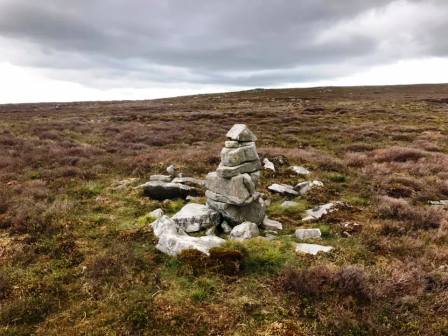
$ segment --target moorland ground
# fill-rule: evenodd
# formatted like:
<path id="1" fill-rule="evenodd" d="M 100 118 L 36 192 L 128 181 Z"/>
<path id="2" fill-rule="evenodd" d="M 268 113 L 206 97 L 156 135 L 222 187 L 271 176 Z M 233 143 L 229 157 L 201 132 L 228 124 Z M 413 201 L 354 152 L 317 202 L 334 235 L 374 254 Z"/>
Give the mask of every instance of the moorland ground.
<path id="1" fill-rule="evenodd" d="M 143 101 L 0 105 L 0 335 L 419 335 L 448 335 L 448 229 L 446 208 L 428 205 L 429 200 L 448 199 L 448 85 L 260 90 Z M 284 235 L 276 240 L 253 239 L 244 243 L 228 243 L 225 250 L 233 268 L 209 267 L 213 263 L 194 253 L 187 253 L 178 258 L 169 257 L 156 251 L 148 211 L 161 207 L 171 215 L 185 203 L 181 200 L 158 202 L 146 198 L 131 185 L 116 189 L 118 181 L 137 177 L 136 183 L 145 182 L 151 174 L 164 172 L 167 165 L 175 163 L 187 176 L 203 177 L 216 168 L 226 132 L 234 123 L 246 123 L 257 136 L 259 153 L 277 163 L 277 175 L 263 173 L 260 189 L 272 198 L 268 216 L 284 223 Z M 323 233 L 322 244 L 335 246 L 334 252 L 316 256 L 294 255 L 295 239 L 289 235 L 299 225 L 303 209 L 330 201 L 345 201 L 349 206 L 307 227 L 320 227 Z M 280 165 L 282 159 L 311 168 L 314 178 L 324 181 L 325 187 L 296 200 L 300 206 L 286 210 L 278 206 L 286 198 L 268 193 L 266 187 L 273 182 L 298 183 L 300 179 L 287 170 L 288 164 Z M 347 223 L 359 223 L 362 228 L 347 233 Z"/>

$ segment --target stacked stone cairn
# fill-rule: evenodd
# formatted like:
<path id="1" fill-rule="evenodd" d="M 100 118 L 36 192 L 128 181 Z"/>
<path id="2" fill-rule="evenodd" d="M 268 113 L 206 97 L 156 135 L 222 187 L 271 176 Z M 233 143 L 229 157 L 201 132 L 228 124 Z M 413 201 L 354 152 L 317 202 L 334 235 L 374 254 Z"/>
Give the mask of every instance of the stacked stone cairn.
<path id="1" fill-rule="evenodd" d="M 265 205 L 260 193 L 256 191 L 262 166 L 255 146 L 256 137 L 245 124 L 235 124 L 226 135 L 227 139 L 224 147 L 221 152 L 221 161 L 216 171 L 212 172 L 207 175 L 206 184 L 207 189 L 206 193 L 207 203 L 210 208 L 220 213 L 225 220 L 232 226 L 238 225 L 244 222 L 251 222 L 261 226 L 265 217 Z"/>

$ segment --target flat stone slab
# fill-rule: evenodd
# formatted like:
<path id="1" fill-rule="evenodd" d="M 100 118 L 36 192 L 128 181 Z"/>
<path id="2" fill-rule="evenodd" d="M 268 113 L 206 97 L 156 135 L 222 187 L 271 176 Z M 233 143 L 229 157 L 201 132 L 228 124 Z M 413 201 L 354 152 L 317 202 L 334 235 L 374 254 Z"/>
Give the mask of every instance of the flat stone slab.
<path id="1" fill-rule="evenodd" d="M 300 229 L 296 229 L 295 234 L 296 238 L 300 240 L 310 239 L 315 238 L 321 238 L 321 233 L 320 229 L 316 228 L 311 228 L 307 229 L 303 228 L 298 228 Z"/>
<path id="2" fill-rule="evenodd" d="M 150 177 L 150 181 L 157 181 L 166 182 L 170 182 L 172 181 L 172 177 L 168 175 L 151 175 Z"/>
<path id="3" fill-rule="evenodd" d="M 160 181 L 151 181 L 139 186 L 143 187 L 143 191 L 145 196 L 149 197 L 156 200 L 172 199 L 179 198 L 185 198 L 190 195 L 192 196 L 196 196 L 200 193 L 196 188 L 181 184 L 181 183 L 164 182 Z"/>
<path id="4" fill-rule="evenodd" d="M 338 202 L 334 202 L 336 203 L 329 203 L 312 208 L 305 211 L 305 215 L 302 219 L 303 222 L 307 222 L 317 220 L 330 213 L 337 210 L 337 206 L 341 203 Z"/>
<path id="5" fill-rule="evenodd" d="M 228 139 L 237 141 L 241 142 L 252 141 L 256 141 L 257 137 L 253 134 L 245 124 L 234 124 L 231 129 L 227 132 L 226 136 Z"/>
<path id="6" fill-rule="evenodd" d="M 306 168 L 302 166 L 291 166 L 289 169 L 299 175 L 309 175 L 311 172 Z"/>
<path id="7" fill-rule="evenodd" d="M 264 158 L 263 161 L 263 168 L 266 170 L 272 170 L 270 171 L 275 172 L 275 167 L 274 163 L 269 160 L 270 159 Z"/>
<path id="8" fill-rule="evenodd" d="M 444 206 L 448 205 L 448 200 L 439 200 L 435 201 L 429 201 L 427 202 L 431 205 L 440 206 Z"/>
<path id="9" fill-rule="evenodd" d="M 221 215 L 216 211 L 203 204 L 188 203 L 178 212 L 171 218 L 176 224 L 180 228 L 187 232 L 197 232 L 201 230 L 216 226 L 220 223 L 221 219 Z"/>
<path id="10" fill-rule="evenodd" d="M 255 192 L 255 183 L 249 174 L 242 174 L 229 178 L 224 178 L 220 176 L 215 172 L 210 172 L 207 176 L 206 182 L 207 188 L 206 194 L 207 198 L 211 198 L 217 201 L 223 202 L 236 205 L 241 205 L 249 203 L 253 200 L 253 196 Z"/>
<path id="11" fill-rule="evenodd" d="M 160 237 L 156 248 L 160 251 L 171 256 L 175 256 L 185 250 L 190 249 L 194 249 L 206 254 L 209 255 L 209 250 L 212 248 L 217 247 L 225 243 L 225 240 L 216 236 L 212 235 L 205 236 L 199 237 L 193 237 L 186 234 L 179 234 L 167 233 L 169 234 L 164 234 Z"/>
<path id="12" fill-rule="evenodd" d="M 299 194 L 303 196 L 311 190 L 315 188 L 319 188 L 324 186 L 324 185 L 321 181 L 315 180 L 311 181 L 307 181 L 299 183 L 294 187 L 295 190 L 299 192 Z"/>
<path id="13" fill-rule="evenodd" d="M 174 183 L 178 183 L 203 187 L 205 186 L 206 182 L 205 180 L 191 177 L 176 177 L 170 182 Z"/>
<path id="14" fill-rule="evenodd" d="M 265 216 L 261 225 L 265 230 L 268 230 L 279 231 L 283 229 L 282 223 L 278 221 L 270 219 L 266 216 Z"/>
<path id="15" fill-rule="evenodd" d="M 307 254 L 316 255 L 320 252 L 328 253 L 329 252 L 334 249 L 332 246 L 324 246 L 316 244 L 298 243 L 296 246 L 296 250 L 295 248 L 296 253 Z"/>
<path id="16" fill-rule="evenodd" d="M 228 167 L 221 164 L 217 167 L 216 173 L 220 176 L 224 178 L 230 178 L 239 174 L 250 173 L 252 173 L 261 169 L 261 164 L 260 160 L 254 160 L 256 161 L 246 162 L 237 166 L 232 167 Z"/>
<path id="17" fill-rule="evenodd" d="M 269 191 L 277 193 L 284 195 L 291 196 L 298 196 L 299 194 L 291 185 L 283 184 L 279 184 L 275 183 L 271 185 L 268 188 Z"/>
<path id="18" fill-rule="evenodd" d="M 224 147 L 221 151 L 221 163 L 222 165 L 231 167 L 239 165 L 246 162 L 254 161 L 259 159 L 256 148 L 255 143 L 252 142 L 247 145 L 236 148 L 228 148 Z"/>
<path id="19" fill-rule="evenodd" d="M 230 239 L 235 240 L 246 240 L 260 235 L 260 233 L 257 224 L 250 222 L 245 222 L 233 227 L 233 228 L 230 233 Z"/>

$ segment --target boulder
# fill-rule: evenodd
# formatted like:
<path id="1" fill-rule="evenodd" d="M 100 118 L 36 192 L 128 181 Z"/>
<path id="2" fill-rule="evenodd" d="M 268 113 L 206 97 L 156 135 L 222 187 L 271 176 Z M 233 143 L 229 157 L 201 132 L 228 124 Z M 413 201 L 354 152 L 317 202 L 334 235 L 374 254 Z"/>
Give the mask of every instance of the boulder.
<path id="1" fill-rule="evenodd" d="M 275 167 L 273 162 L 269 161 L 269 159 L 265 158 L 263 160 L 263 168 L 266 170 L 272 170 L 270 171 L 275 172 Z"/>
<path id="2" fill-rule="evenodd" d="M 300 229 L 296 229 L 295 234 L 296 238 L 300 240 L 310 239 L 315 238 L 321 238 L 321 233 L 320 229 L 316 228 L 305 229 L 303 228 L 298 228 Z"/>
<path id="3" fill-rule="evenodd" d="M 215 201 L 209 198 L 206 203 L 213 209 L 217 211 L 230 223 L 234 225 L 239 224 L 243 222 L 248 221 L 258 224 L 261 224 L 264 218 L 265 214 L 265 208 L 263 200 L 260 198 L 246 205 L 240 206 L 230 204 L 221 202 Z"/>
<path id="4" fill-rule="evenodd" d="M 149 180 L 152 181 L 170 182 L 171 182 L 172 178 L 171 176 L 167 175 L 151 175 Z"/>
<path id="5" fill-rule="evenodd" d="M 311 173 L 307 168 L 300 166 L 291 166 L 289 169 L 296 173 L 296 174 L 301 175 L 309 175 Z"/>
<path id="6" fill-rule="evenodd" d="M 170 218 L 168 216 L 164 215 L 152 223 L 151 222 L 151 226 L 153 230 L 154 235 L 159 238 L 161 236 L 168 233 L 171 234 L 176 234 L 182 231 L 177 229 L 178 228 L 177 224 Z"/>
<path id="7" fill-rule="evenodd" d="M 294 190 L 294 189 L 291 185 L 283 184 L 279 184 L 275 183 L 271 185 L 268 188 L 269 191 L 277 193 L 288 196 L 298 196 L 299 194 L 298 192 Z"/>
<path id="8" fill-rule="evenodd" d="M 306 222 L 317 220 L 321 218 L 327 214 L 337 210 L 337 206 L 340 204 L 337 202 L 335 203 L 328 203 L 323 205 L 317 206 L 311 209 L 306 210 L 305 213 L 305 217 L 301 219 L 303 220 L 301 221 Z"/>
<path id="9" fill-rule="evenodd" d="M 171 218 L 175 222 L 178 227 L 182 229 L 186 232 L 195 232 L 214 226 L 218 225 L 220 223 L 221 217 L 219 213 L 205 205 L 193 203 L 188 203 L 177 213 Z"/>
<path id="10" fill-rule="evenodd" d="M 257 224 L 250 222 L 247 221 L 234 227 L 230 233 L 230 239 L 235 240 L 246 240 L 254 237 L 259 236 L 260 233 Z"/>
<path id="11" fill-rule="evenodd" d="M 278 221 L 270 219 L 266 216 L 265 216 L 261 225 L 265 230 L 281 230 L 283 229 L 282 225 L 283 224 Z"/>
<path id="12" fill-rule="evenodd" d="M 250 173 L 252 173 L 261 169 L 261 164 L 259 160 L 255 160 L 255 161 L 246 162 L 240 165 L 231 167 L 225 166 L 221 164 L 218 167 L 216 171 L 218 175 L 224 178 L 230 178 L 239 174 Z"/>
<path id="13" fill-rule="evenodd" d="M 296 253 L 298 253 L 316 255 L 320 252 L 328 253 L 329 252 L 334 249 L 333 247 L 329 246 L 324 246 L 316 244 L 315 244 L 300 243 L 296 245 L 296 250 L 295 248 Z"/>
<path id="14" fill-rule="evenodd" d="M 236 205 L 241 205 L 249 203 L 253 200 L 253 195 L 255 192 L 255 185 L 250 175 L 248 174 L 241 174 L 228 179 L 220 177 L 216 172 L 212 172 L 207 175 L 207 189 L 206 196 L 211 198 L 217 201 L 224 202 Z"/>
<path id="15" fill-rule="evenodd" d="M 299 194 L 303 196 L 304 195 L 308 192 L 314 188 L 322 187 L 325 185 L 320 181 L 315 180 L 311 181 L 307 181 L 299 183 L 294 187 L 295 190 L 299 192 Z"/>
<path id="16" fill-rule="evenodd" d="M 142 185 L 144 191 L 144 195 L 153 199 L 158 200 L 170 199 L 181 198 L 185 198 L 189 195 L 194 196 L 198 196 L 199 192 L 196 188 L 185 185 L 178 183 L 167 182 L 155 181 L 151 181 Z"/>
<path id="17" fill-rule="evenodd" d="M 193 237 L 186 234 L 171 233 L 167 233 L 162 235 L 159 240 L 156 248 L 160 251 L 171 256 L 175 256 L 185 250 L 190 249 L 194 249 L 206 254 L 209 255 L 209 250 L 212 248 L 217 247 L 225 243 L 224 239 L 212 235 L 199 237 Z"/>
<path id="18" fill-rule="evenodd" d="M 252 142 L 248 145 L 235 148 L 228 148 L 224 147 L 221 151 L 221 163 L 226 166 L 230 167 L 237 166 L 243 163 L 252 161 L 259 160 L 259 158 L 256 149 L 255 143 Z"/>
<path id="19" fill-rule="evenodd" d="M 258 140 L 257 139 L 257 138 L 249 129 L 245 124 L 236 124 L 232 126 L 232 128 L 227 132 L 226 136 L 229 140 L 233 140 L 241 142 L 254 141 Z"/>
<path id="20" fill-rule="evenodd" d="M 158 219 L 164 215 L 164 211 L 160 208 L 159 208 L 157 209 L 156 209 L 150 212 L 149 215 L 153 218 Z"/>

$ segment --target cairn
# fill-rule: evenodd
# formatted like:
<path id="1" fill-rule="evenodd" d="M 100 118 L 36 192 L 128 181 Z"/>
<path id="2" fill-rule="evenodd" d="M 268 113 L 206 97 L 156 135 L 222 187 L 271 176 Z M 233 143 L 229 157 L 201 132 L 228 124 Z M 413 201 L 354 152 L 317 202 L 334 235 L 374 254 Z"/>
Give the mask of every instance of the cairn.
<path id="1" fill-rule="evenodd" d="M 256 150 L 255 142 L 257 138 L 249 129 L 245 124 L 235 124 L 226 135 L 227 139 L 224 147 L 221 152 L 221 162 L 215 172 L 212 172 L 207 175 L 206 183 L 207 189 L 206 194 L 208 206 L 221 214 L 226 221 L 232 225 L 237 225 L 248 221 L 258 225 L 262 224 L 265 214 L 265 205 L 260 193 L 256 191 L 257 186 L 260 175 L 261 163 Z"/>

